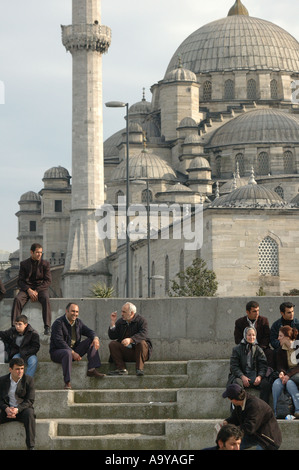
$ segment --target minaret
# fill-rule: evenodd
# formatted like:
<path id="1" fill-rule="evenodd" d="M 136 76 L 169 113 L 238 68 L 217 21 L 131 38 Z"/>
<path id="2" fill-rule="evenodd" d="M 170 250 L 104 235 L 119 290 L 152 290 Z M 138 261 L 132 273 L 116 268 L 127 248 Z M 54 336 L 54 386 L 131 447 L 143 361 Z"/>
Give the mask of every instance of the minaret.
<path id="1" fill-rule="evenodd" d="M 103 147 L 102 60 L 102 54 L 107 52 L 111 41 L 111 30 L 107 27 L 101 25 L 101 0 L 72 0 L 72 26 L 62 26 L 62 42 L 65 47 L 72 55 L 73 73 L 72 82 L 72 194 L 68 247 L 63 277 L 64 281 L 63 290 L 64 297 L 82 297 L 88 295 L 92 284 L 99 280 L 106 281 L 107 270 L 105 261 L 106 255 L 104 241 L 98 238 L 95 210 L 104 203 L 104 170 Z"/>

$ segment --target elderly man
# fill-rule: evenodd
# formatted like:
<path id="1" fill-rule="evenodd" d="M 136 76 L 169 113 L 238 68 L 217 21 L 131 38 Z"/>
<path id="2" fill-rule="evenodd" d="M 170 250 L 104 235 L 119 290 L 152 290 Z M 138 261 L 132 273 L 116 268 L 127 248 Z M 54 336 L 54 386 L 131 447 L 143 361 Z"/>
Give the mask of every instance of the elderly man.
<path id="1" fill-rule="evenodd" d="M 109 375 L 128 375 L 125 362 L 136 362 L 136 376 L 144 376 L 144 364 L 150 357 L 152 349 L 152 344 L 148 336 L 148 330 L 147 321 L 140 315 L 136 313 L 136 306 L 128 301 L 122 308 L 121 313 L 121 318 L 117 320 L 117 312 L 111 313 L 111 321 L 108 333 L 109 339 L 114 340 L 109 343 L 110 355 L 110 361 L 115 363 L 117 369 L 110 372 Z"/>
<path id="2" fill-rule="evenodd" d="M 66 308 L 66 313 L 53 322 L 50 343 L 50 356 L 53 362 L 61 363 L 62 365 L 64 380 L 65 384 L 63 389 L 71 389 L 71 376 L 72 362 L 81 360 L 83 356 L 87 353 L 88 365 L 87 376 L 101 378 L 106 375 L 100 373 L 95 369 L 101 366 L 100 356 L 98 350 L 100 346 L 99 338 L 96 336 L 95 332 L 88 327 L 78 318 L 79 314 L 79 308 L 77 304 L 73 303 L 69 303 Z M 81 341 L 81 336 L 86 336 L 86 339 Z"/>

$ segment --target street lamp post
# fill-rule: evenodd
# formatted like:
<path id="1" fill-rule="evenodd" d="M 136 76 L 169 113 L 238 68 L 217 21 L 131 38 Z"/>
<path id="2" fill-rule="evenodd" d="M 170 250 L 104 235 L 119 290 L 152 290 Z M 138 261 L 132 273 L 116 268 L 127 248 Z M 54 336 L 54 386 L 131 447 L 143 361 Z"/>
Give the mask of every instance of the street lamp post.
<path id="1" fill-rule="evenodd" d="M 130 249 L 129 221 L 129 111 L 129 104 L 127 103 L 116 101 L 111 101 L 106 103 L 105 102 L 105 106 L 111 108 L 119 108 L 126 107 L 126 296 L 128 300 L 131 294 L 130 283 Z"/>

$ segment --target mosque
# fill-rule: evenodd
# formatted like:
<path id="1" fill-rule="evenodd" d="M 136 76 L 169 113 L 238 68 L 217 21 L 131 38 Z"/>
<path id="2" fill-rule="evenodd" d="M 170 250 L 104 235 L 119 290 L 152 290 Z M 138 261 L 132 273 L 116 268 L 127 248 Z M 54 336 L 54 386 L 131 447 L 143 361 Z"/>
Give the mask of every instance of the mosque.
<path id="1" fill-rule="evenodd" d="M 18 236 L 20 249 L 11 255 L 11 266 L 5 275 L 12 281 L 17 273 L 18 263 L 27 257 L 32 241 L 40 242 L 56 276 L 52 294 L 66 297 L 70 292 L 66 279 L 69 274 L 74 281 L 79 270 L 81 275 L 74 292 L 81 296 L 90 295 L 88 289 L 99 280 L 113 287 L 115 297 L 126 297 L 127 267 L 127 246 L 120 220 L 120 201 L 126 195 L 127 177 L 130 185 L 130 202 L 138 208 L 158 205 L 172 216 L 165 222 L 161 215 L 146 225 L 129 244 L 131 263 L 129 274 L 132 288 L 131 297 L 164 297 L 169 295 L 176 274 L 190 265 L 195 257 L 200 256 L 217 275 L 219 296 L 255 296 L 259 292 L 269 295 L 281 295 L 299 286 L 297 256 L 299 249 L 299 105 L 296 99 L 296 82 L 299 78 L 299 42 L 285 30 L 269 21 L 251 16 L 240 0 L 236 1 L 225 17 L 202 26 L 187 37 L 177 48 L 165 69 L 165 76 L 151 86 L 151 101 L 147 100 L 144 91 L 140 101 L 129 107 L 127 125 L 103 142 L 104 180 L 104 202 L 112 207 L 117 218 L 116 236 L 104 241 L 91 270 L 77 266 L 67 258 L 72 238 L 72 254 L 76 249 L 80 254 L 78 228 L 74 237 L 70 237 L 74 196 L 79 194 L 78 185 L 74 185 L 74 160 L 72 175 L 60 166 L 47 169 L 43 177 L 44 186 L 38 194 L 31 191 L 21 195 L 17 215 L 19 223 Z M 172 208 L 188 209 L 196 242 L 187 250 L 184 236 L 175 236 L 176 222 Z M 196 209 L 201 206 L 201 225 L 196 225 Z M 129 172 L 127 176 L 127 136 L 129 136 Z M 82 284 L 84 270 L 90 274 Z M 182 209 L 178 220 L 186 220 Z"/>

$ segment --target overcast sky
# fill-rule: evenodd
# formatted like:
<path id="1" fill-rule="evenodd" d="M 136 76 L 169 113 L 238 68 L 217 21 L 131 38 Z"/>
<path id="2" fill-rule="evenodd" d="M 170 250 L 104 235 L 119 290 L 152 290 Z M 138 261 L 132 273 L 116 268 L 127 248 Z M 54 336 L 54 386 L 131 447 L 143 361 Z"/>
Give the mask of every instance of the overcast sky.
<path id="1" fill-rule="evenodd" d="M 72 0 L 0 0 L 1 11 L 0 20 L 0 84 L 5 86 L 5 103 L 0 105 L 0 192 L 1 196 L 0 215 L 1 224 L 0 235 L 0 250 L 14 251 L 18 249 L 16 213 L 19 209 L 18 201 L 21 195 L 30 190 L 37 192 L 44 186 L 42 180 L 45 170 L 60 165 L 71 171 L 71 54 L 67 53 L 62 45 L 60 25 L 71 24 Z M 203 25 L 226 16 L 235 0 L 116 0 L 102 0 L 102 24 L 112 28 L 112 43 L 108 53 L 103 58 L 103 101 L 120 100 L 133 104 L 141 100 L 143 86 L 147 100 L 151 101 L 150 86 L 163 78 L 171 57 L 184 39 Z M 299 40 L 299 2 L 292 0 L 243 0 L 251 16 L 266 19 L 282 27 Z M 104 107 L 104 138 L 108 137 L 125 126 L 123 109 L 109 109 Z"/>

